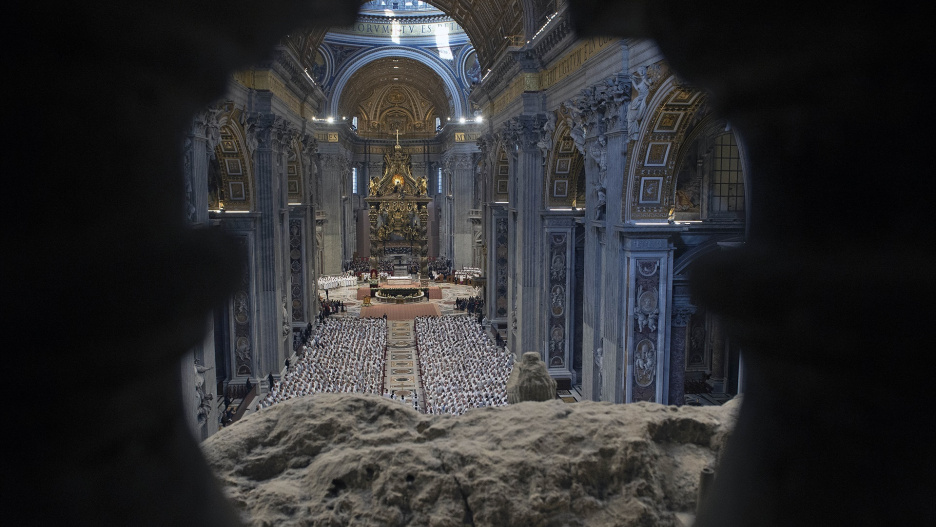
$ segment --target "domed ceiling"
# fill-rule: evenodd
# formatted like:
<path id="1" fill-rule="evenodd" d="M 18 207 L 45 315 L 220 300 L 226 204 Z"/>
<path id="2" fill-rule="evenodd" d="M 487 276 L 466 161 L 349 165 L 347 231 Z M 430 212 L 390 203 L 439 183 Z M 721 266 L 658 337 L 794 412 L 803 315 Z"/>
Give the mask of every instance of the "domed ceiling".
<path id="1" fill-rule="evenodd" d="M 507 48 L 509 36 L 530 39 L 556 9 L 558 0 L 432 0 L 429 4 L 440 10 L 462 27 L 478 52 L 478 59 L 483 72 L 491 67 L 497 56 Z M 301 57 L 314 57 L 316 48 L 320 45 L 328 29 L 317 29 L 295 32 L 290 38 Z M 393 13 L 401 15 L 422 14 L 418 11 L 409 13 L 402 9 Z M 374 2 L 361 2 L 368 5 L 370 14 L 373 13 Z M 407 4 L 406 0 L 400 0 L 398 4 Z"/>

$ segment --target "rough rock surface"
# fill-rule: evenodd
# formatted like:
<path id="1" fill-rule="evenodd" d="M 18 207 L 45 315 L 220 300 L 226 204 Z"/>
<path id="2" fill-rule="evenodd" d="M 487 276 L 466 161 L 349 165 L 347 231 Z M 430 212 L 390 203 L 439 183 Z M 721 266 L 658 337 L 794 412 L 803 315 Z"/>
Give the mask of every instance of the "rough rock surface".
<path id="1" fill-rule="evenodd" d="M 323 394 L 287 401 L 251 415 L 206 440 L 201 446 L 209 463 L 248 523 L 255 525 L 305 525 L 548 526 L 583 525 L 656 526 L 678 525 L 675 513 L 693 511 L 701 468 L 716 463 L 740 405 L 736 400 L 722 407 L 673 407 L 647 403 L 636 404 L 537 402 L 473 410 L 460 417 L 424 415 L 382 397 L 344 394 Z"/>
<path id="2" fill-rule="evenodd" d="M 509 403 L 514 404 L 527 401 L 547 401 L 555 398 L 556 390 L 556 382 L 549 374 L 545 364 L 540 359 L 539 352 L 525 352 L 520 361 L 515 363 L 508 379 L 506 388 Z"/>

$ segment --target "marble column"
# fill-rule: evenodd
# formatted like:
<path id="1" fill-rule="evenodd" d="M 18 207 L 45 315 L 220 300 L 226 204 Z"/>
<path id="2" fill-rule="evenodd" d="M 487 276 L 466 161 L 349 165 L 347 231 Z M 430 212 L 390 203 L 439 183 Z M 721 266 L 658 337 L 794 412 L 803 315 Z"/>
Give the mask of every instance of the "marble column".
<path id="1" fill-rule="evenodd" d="M 677 303 L 675 299 L 672 311 L 669 354 L 669 370 L 667 391 L 668 395 L 666 403 L 673 405 L 685 405 L 685 379 L 687 348 L 689 341 L 688 334 L 691 318 L 696 309 L 694 306 L 683 303 Z"/>
<path id="2" fill-rule="evenodd" d="M 318 194 L 317 190 L 319 175 L 317 150 L 319 145 L 311 133 L 305 133 L 299 137 L 302 144 L 301 159 L 301 166 L 305 188 L 303 201 L 305 206 L 301 208 L 304 231 L 302 240 L 304 264 L 304 294 L 306 299 L 305 316 L 307 321 L 313 320 L 317 317 L 319 310 L 317 299 L 317 279 L 321 269 L 316 264 L 317 247 L 316 238 L 316 212 L 318 208 Z"/>
<path id="3" fill-rule="evenodd" d="M 279 142 L 279 136 L 285 124 L 282 119 L 271 113 L 257 113 L 249 114 L 247 131 L 250 143 L 256 145 L 253 151 L 253 171 L 256 194 L 254 205 L 257 215 L 255 249 L 257 285 L 257 348 L 255 358 L 257 368 L 253 376 L 261 377 L 272 371 L 277 371 L 285 357 L 283 329 L 284 321 L 288 321 L 288 314 L 284 314 L 285 309 L 283 284 L 281 280 L 283 265 L 282 193 L 281 184 L 282 169 L 277 169 L 277 157 L 281 154 L 279 148 L 274 149 L 274 142 Z"/>
<path id="4" fill-rule="evenodd" d="M 345 257 L 345 233 L 342 229 L 346 224 L 345 209 L 348 204 L 343 197 L 348 195 L 347 183 L 350 172 L 350 164 L 344 152 L 333 149 L 329 152 L 320 154 L 322 165 L 322 195 L 328 197 L 322 200 L 321 209 L 322 215 L 320 219 L 328 220 L 323 223 L 322 242 L 324 246 L 321 254 L 323 258 L 321 274 L 326 275 L 336 275 L 342 273 L 342 262 Z"/>
<path id="5" fill-rule="evenodd" d="M 620 230 L 623 209 L 624 179 L 628 163 L 627 110 L 631 87 L 628 79 L 622 74 L 615 74 L 597 85 L 586 88 L 581 94 L 564 104 L 576 146 L 585 157 L 586 184 L 585 287 L 583 294 L 583 366 L 583 386 L 585 395 L 595 400 L 623 402 L 626 366 L 623 338 L 624 304 L 619 300 L 627 294 L 627 284 L 620 278 L 623 266 Z"/>
<path id="6" fill-rule="evenodd" d="M 201 440 L 217 432 L 219 425 L 219 417 L 217 409 L 216 372 L 213 314 L 209 314 L 205 320 L 205 334 L 201 341 L 184 355 L 180 363 L 182 380 L 183 402 L 188 425 L 196 439 Z M 204 227 L 208 224 L 208 172 L 209 160 L 214 157 L 214 149 L 221 138 L 217 116 L 220 111 L 216 109 L 208 109 L 195 116 L 183 146 L 183 174 L 186 196 L 184 213 L 190 225 L 195 228 Z"/>
<path id="7" fill-rule="evenodd" d="M 711 313 L 709 316 L 708 346 L 711 354 L 711 375 L 708 381 L 712 388 L 712 393 L 724 393 L 726 387 L 725 364 L 726 346 L 723 322 L 720 316 Z"/>
<path id="8" fill-rule="evenodd" d="M 515 229 L 512 233 L 513 258 L 511 262 L 512 297 L 511 316 L 516 318 L 515 329 L 512 324 L 509 342 L 511 350 L 519 354 L 529 351 L 539 352 L 543 361 L 547 359 L 543 317 L 542 293 L 544 269 L 541 263 L 544 256 L 545 239 L 541 216 L 544 184 L 543 155 L 538 145 L 546 118 L 542 114 L 518 116 L 505 123 L 503 134 L 513 153 L 511 176 L 512 182 L 510 201 Z"/>
<path id="9" fill-rule="evenodd" d="M 475 177 L 480 179 L 480 191 L 476 196 L 480 206 L 482 235 L 481 264 L 482 272 L 486 279 L 485 298 L 485 314 L 491 323 L 503 323 L 506 312 L 506 297 L 504 297 L 503 315 L 498 314 L 498 299 L 501 288 L 498 283 L 497 252 L 497 241 L 495 212 L 499 208 L 492 203 L 493 162 L 495 157 L 496 147 L 496 141 L 493 133 L 485 133 L 476 142 L 478 147 L 480 159 L 478 171 Z M 503 291 L 506 292 L 506 283 L 503 283 Z"/>
<path id="10" fill-rule="evenodd" d="M 277 367 L 271 371 L 276 372 L 280 371 L 285 359 L 293 354 L 294 337 L 292 305 L 293 280 L 298 276 L 293 270 L 294 266 L 299 265 L 301 270 L 301 253 L 293 254 L 293 242 L 301 244 L 302 222 L 300 216 L 294 224 L 289 208 L 287 168 L 290 158 L 295 156 L 297 143 L 298 131 L 289 121 L 281 120 L 273 132 L 274 177 L 276 193 L 276 206 L 279 236 L 277 248 L 279 260 L 279 278 L 281 295 L 282 317 L 280 321 L 282 345 L 278 348 L 281 354 L 277 356 Z M 295 235 L 294 230 L 298 231 Z"/>
<path id="11" fill-rule="evenodd" d="M 439 232 L 439 256 L 453 260 L 453 270 L 454 268 L 454 197 L 453 193 L 454 181 L 453 183 L 456 164 L 454 157 L 451 155 L 447 155 L 441 160 L 442 170 L 442 192 L 438 198 L 440 205 Z"/>
<path id="12" fill-rule="evenodd" d="M 183 153 L 184 170 L 183 175 L 185 183 L 186 201 L 185 215 L 190 224 L 194 226 L 202 226 L 207 224 L 208 216 L 208 172 L 209 160 L 215 156 L 214 150 L 220 140 L 220 130 L 217 116 L 220 111 L 216 109 L 208 109 L 195 116 L 189 132 L 184 142 Z"/>
<path id="13" fill-rule="evenodd" d="M 576 147 L 585 158 L 586 195 L 585 240 L 583 307 L 583 357 L 582 390 L 585 397 L 595 401 L 602 400 L 603 388 L 606 383 L 604 372 L 604 350 L 601 338 L 603 320 L 601 307 L 604 292 L 601 280 L 605 242 L 606 214 L 595 214 L 598 209 L 597 193 L 592 190 L 604 185 L 606 170 L 602 173 L 594 155 L 587 155 L 588 150 L 598 147 L 597 137 L 592 137 L 589 146 L 585 140 L 586 129 L 594 124 L 600 116 L 596 115 L 584 106 L 580 108 L 576 101 L 569 101 L 563 104 L 565 114 L 571 115 L 568 119 L 572 137 L 577 139 L 575 143 Z"/>
<path id="14" fill-rule="evenodd" d="M 445 161 L 451 187 L 450 231 L 453 269 L 458 269 L 472 266 L 473 262 L 472 246 L 475 246 L 470 212 L 472 207 L 474 186 L 473 155 L 469 153 L 457 153 L 447 157 Z"/>

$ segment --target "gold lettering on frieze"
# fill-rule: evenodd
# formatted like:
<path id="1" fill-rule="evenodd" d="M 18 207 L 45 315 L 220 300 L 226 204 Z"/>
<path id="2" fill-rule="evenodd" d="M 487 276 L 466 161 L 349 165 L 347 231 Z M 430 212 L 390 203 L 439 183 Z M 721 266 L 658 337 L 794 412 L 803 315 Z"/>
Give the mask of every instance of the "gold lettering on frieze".
<path id="1" fill-rule="evenodd" d="M 386 23 L 358 22 L 348 28 L 332 28 L 333 32 L 348 34 L 356 34 L 369 36 L 400 37 L 406 38 L 413 37 L 429 37 L 444 33 L 449 35 L 463 33 L 463 29 L 453 21 L 441 23 L 417 24 L 401 24 L 397 22 Z"/>
<path id="2" fill-rule="evenodd" d="M 272 76 L 270 84 L 272 93 L 285 103 L 294 113 L 299 114 L 301 113 L 300 106 L 300 101 L 289 91 L 284 83 L 277 77 Z"/>
<path id="3" fill-rule="evenodd" d="M 329 132 L 327 135 L 327 142 L 332 143 L 337 143 L 339 139 L 339 134 L 336 132 Z"/>
<path id="4" fill-rule="evenodd" d="M 246 71 L 235 72 L 234 77 L 235 81 L 243 85 L 248 88 L 259 90 L 270 90 L 270 78 L 271 76 L 269 70 L 244 70 Z"/>
<path id="5" fill-rule="evenodd" d="M 465 133 L 457 132 L 455 134 L 455 142 L 465 142 Z"/>
<path id="6" fill-rule="evenodd" d="M 611 37 L 600 37 L 587 40 L 565 55 L 546 70 L 536 73 L 526 73 L 515 79 L 503 93 L 493 101 L 484 113 L 497 114 L 501 112 L 524 91 L 539 91 L 547 89 L 566 78 L 578 72 L 587 62 L 610 44 L 619 40 Z"/>

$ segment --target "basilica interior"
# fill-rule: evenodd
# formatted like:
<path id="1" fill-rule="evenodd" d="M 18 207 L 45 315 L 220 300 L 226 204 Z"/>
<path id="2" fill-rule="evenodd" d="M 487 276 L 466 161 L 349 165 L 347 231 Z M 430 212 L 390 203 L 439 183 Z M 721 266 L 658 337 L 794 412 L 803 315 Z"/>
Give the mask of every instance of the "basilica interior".
<path id="1" fill-rule="evenodd" d="M 205 374 L 193 424 L 203 438 L 218 429 L 217 401 L 200 409 L 206 392 L 239 394 L 246 382 L 265 391 L 300 345 L 302 333 L 320 313 L 318 278 L 377 270 L 393 274 L 393 264 L 426 279 L 470 269 L 490 328 L 514 354 L 537 351 L 564 392 L 594 401 L 720 404 L 741 391 L 744 376 L 741 346 L 726 335 L 719 317 L 694 303 L 686 283 L 696 260 L 705 254 L 737 248 L 745 243 L 747 160 L 730 122 L 713 110 L 706 91 L 677 76 L 653 41 L 601 37 L 581 38 L 573 31 L 567 2 L 542 1 L 462 6 L 457 3 L 379 0 L 364 3 L 353 24 L 295 31 L 283 38 L 267 60 L 232 74 L 225 95 L 197 114 L 183 145 L 188 221 L 229 233 L 249 255 L 235 294 L 214 312 L 210 336 L 191 352 Z"/>
<path id="2" fill-rule="evenodd" d="M 359 267 L 405 272 L 422 287 L 452 287 L 449 275 L 469 271 L 488 330 L 512 353 L 537 352 L 561 390 L 604 403 L 718 404 L 743 391 L 744 400 L 730 446 L 697 525 L 934 524 L 934 425 L 926 410 L 935 242 L 924 215 L 935 186 L 919 156 L 930 144 L 931 87 L 919 69 L 931 60 L 929 6 L 876 2 L 860 7 L 834 0 L 805 11 L 780 2 L 632 0 L 383 1 L 274 0 L 262 3 L 166 0 L 127 7 L 110 3 L 11 3 L 4 60 L 10 74 L 5 150 L 12 195 L 5 246 L 4 315 L 8 326 L 10 455 L 3 462 L 2 516 L 19 525 L 234 525 L 239 522 L 202 459 L 197 443 L 219 431 L 223 396 L 266 392 L 296 352 L 297 338 L 323 313 L 319 280 L 341 277 Z"/>

